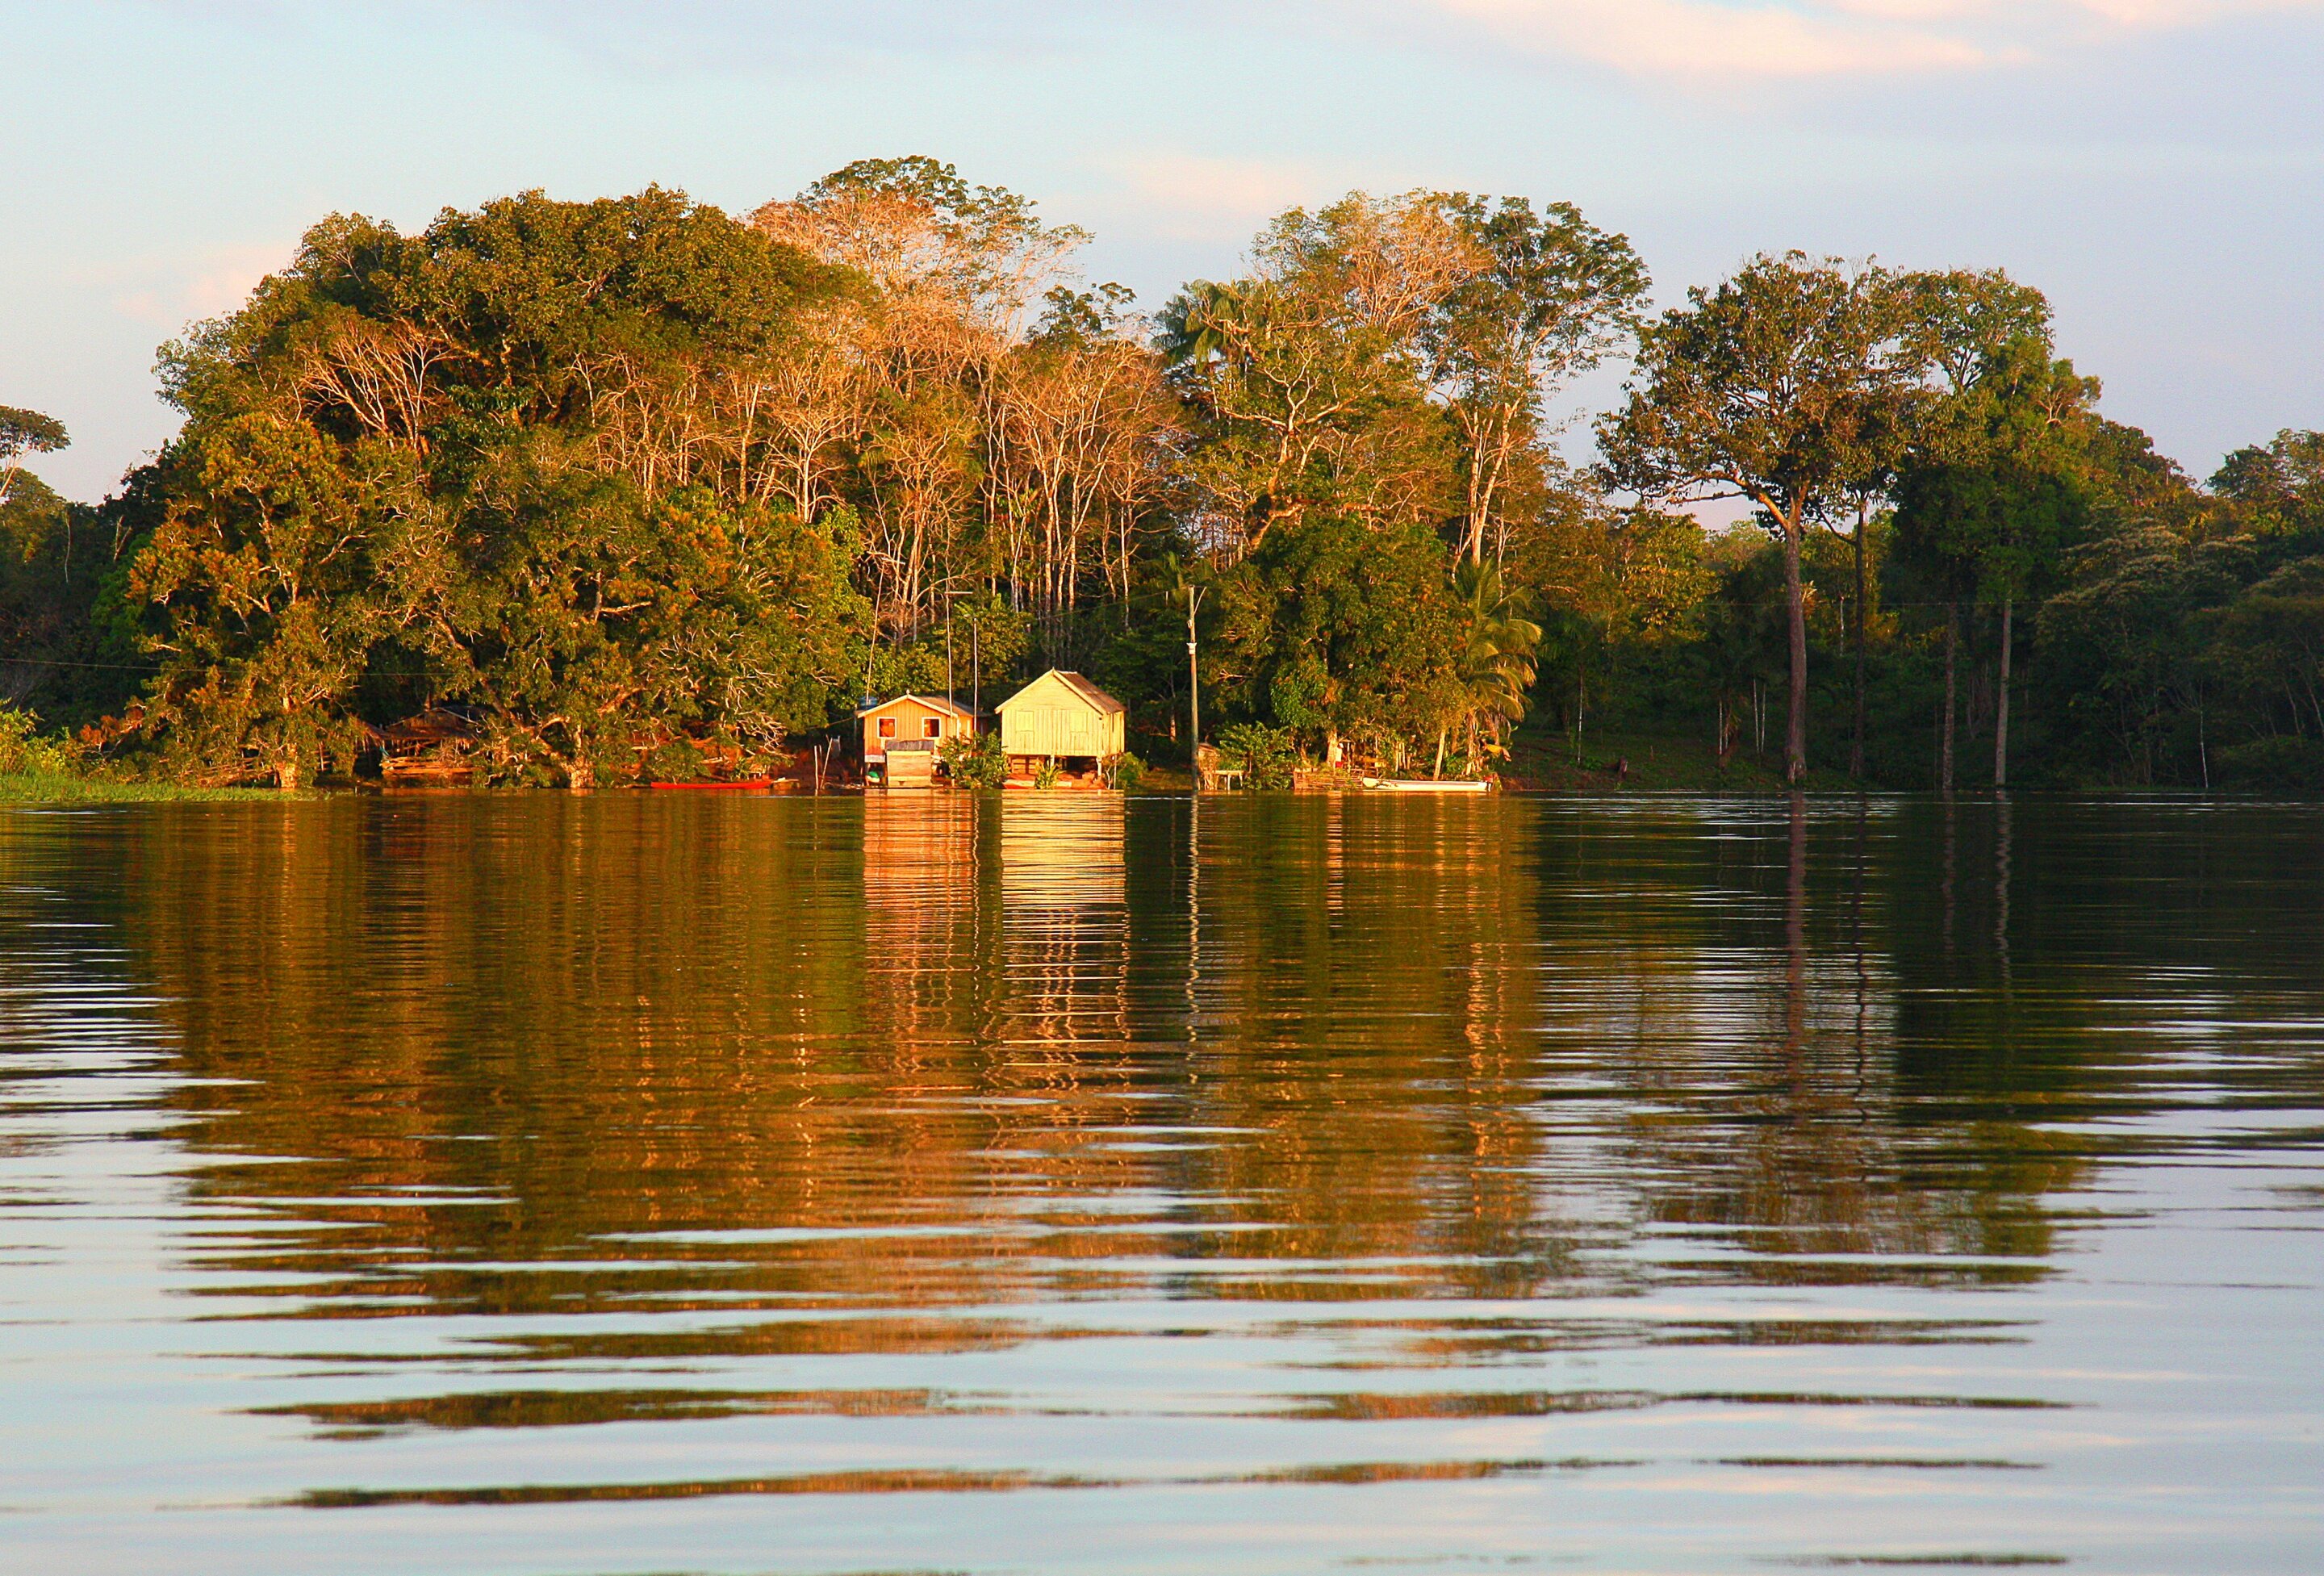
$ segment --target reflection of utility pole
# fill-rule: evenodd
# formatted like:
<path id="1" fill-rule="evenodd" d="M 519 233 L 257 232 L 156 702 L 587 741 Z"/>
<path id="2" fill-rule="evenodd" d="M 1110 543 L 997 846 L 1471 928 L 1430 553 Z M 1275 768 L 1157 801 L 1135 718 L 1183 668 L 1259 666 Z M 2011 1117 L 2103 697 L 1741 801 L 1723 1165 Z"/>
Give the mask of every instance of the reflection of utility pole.
<path id="1" fill-rule="evenodd" d="M 1186 649 L 1189 659 L 1190 759 L 1195 788 L 1200 788 L 1199 677 L 1196 618 L 1203 587 L 1190 585 L 1185 587 L 1188 605 Z"/>
<path id="2" fill-rule="evenodd" d="M 1189 799 L 1187 910 L 1189 936 L 1186 979 L 1186 1029 L 1189 1044 L 1199 1045 L 1200 955 L 1199 843 L 1199 793 Z M 1190 1069 L 1191 1076 L 1200 1077 Z"/>

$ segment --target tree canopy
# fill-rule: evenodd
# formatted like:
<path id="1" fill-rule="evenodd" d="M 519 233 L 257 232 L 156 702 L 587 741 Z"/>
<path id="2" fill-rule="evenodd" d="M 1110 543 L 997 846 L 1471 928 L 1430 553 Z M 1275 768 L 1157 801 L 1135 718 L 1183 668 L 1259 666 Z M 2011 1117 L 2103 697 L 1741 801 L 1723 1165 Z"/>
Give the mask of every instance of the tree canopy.
<path id="1" fill-rule="evenodd" d="M 739 218 L 664 189 L 580 203 L 527 193 L 441 215 L 413 235 L 355 214 L 327 217 L 243 305 L 162 349 L 162 380 L 183 429 L 100 507 L 66 503 L 22 463 L 67 441 L 52 418 L 0 407 L 0 696 L 137 767 L 211 783 L 366 774 L 395 727 L 450 718 L 489 780 L 593 786 L 759 760 L 844 721 L 863 692 L 1003 687 L 1050 664 L 1089 670 L 1130 703 L 1139 750 L 1185 761 L 1194 683 L 1204 728 L 1276 775 L 1298 752 L 1397 769 L 1533 772 L 1550 735 L 1580 770 L 1591 726 L 1704 739 L 1723 770 L 1775 706 L 1784 775 L 1803 783 L 1843 728 L 1860 781 L 1949 782 L 1955 729 L 1993 740 L 1997 785 L 2017 748 L 2027 779 L 2323 786 L 2324 437 L 2294 429 L 2235 451 L 2200 484 L 2098 407 L 2100 386 L 2060 354 L 2047 299 L 1997 268 L 1912 272 L 1794 253 L 1761 256 L 1650 316 L 1646 270 L 1628 241 L 1563 202 L 1450 191 L 1357 193 L 1274 217 L 1229 277 L 1190 281 L 1146 317 L 1128 289 L 1081 272 L 1086 233 L 931 157 L 860 160 Z M 1628 359 L 1628 388 L 1595 425 L 1595 464 L 1565 439 L 1563 405 L 1584 373 Z M 1691 512 L 1717 498 L 1741 500 L 1757 527 L 1711 528 Z"/>

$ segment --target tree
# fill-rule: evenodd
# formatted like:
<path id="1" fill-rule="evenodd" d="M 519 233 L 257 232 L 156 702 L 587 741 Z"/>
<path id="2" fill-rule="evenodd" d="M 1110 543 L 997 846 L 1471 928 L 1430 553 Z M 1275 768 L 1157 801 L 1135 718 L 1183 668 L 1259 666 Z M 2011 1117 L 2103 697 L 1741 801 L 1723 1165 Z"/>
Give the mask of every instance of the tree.
<path id="1" fill-rule="evenodd" d="M 1538 464 L 1545 404 L 1569 379 L 1592 369 L 1637 325 L 1648 274 L 1626 237 L 1597 229 L 1572 204 L 1552 204 L 1539 214 L 1522 198 L 1488 198 L 1457 192 L 1434 199 L 1477 250 L 1481 264 L 1446 293 L 1421 327 L 1431 373 L 1461 433 L 1463 493 L 1455 562 L 1482 562 L 1489 531 L 1507 522 L 1501 508 L 1521 466 Z"/>
<path id="2" fill-rule="evenodd" d="M 2211 480 L 2211 491 L 2246 513 L 2245 530 L 2270 538 L 2324 534 L 2324 433 L 2285 429 L 2264 446 L 2246 446 L 2227 456 Z"/>
<path id="3" fill-rule="evenodd" d="M 301 787 L 330 754 L 350 758 L 363 738 L 353 704 L 373 648 L 394 622 L 379 570 L 392 491 L 346 465 L 329 439 L 311 428 L 254 410 L 192 422 L 162 461 L 178 481 L 166 517 L 133 562 L 130 588 L 157 616 L 149 647 L 161 667 L 148 691 L 147 726 L 167 732 L 171 753 L 186 774 L 228 782 L 256 772 L 287 789 Z"/>
<path id="4" fill-rule="evenodd" d="M 2106 533 L 2076 553 L 2070 583 L 2043 607 L 2037 634 L 2043 665 L 2061 693 L 2069 721 L 2105 736 L 2140 783 L 2156 780 L 2158 756 L 2166 744 L 2174 689 L 2188 668 L 2190 618 L 2200 601 L 2199 580 L 2187 542 L 2160 524 L 2142 523 Z"/>
<path id="5" fill-rule="evenodd" d="M 840 288 L 841 277 L 709 207 L 659 190 L 577 205 L 529 194 L 443 216 L 415 237 L 359 218 L 335 218 L 311 230 L 292 266 L 263 282 L 247 305 L 165 353 L 168 388 L 188 421 L 142 484 L 160 501 L 130 575 L 159 662 L 146 717 L 191 773 L 230 778 L 257 771 L 290 787 L 362 750 L 373 727 L 428 705 L 465 705 L 475 714 L 500 773 L 589 786 L 681 735 L 764 749 L 788 729 L 821 723 L 866 633 L 846 578 L 861 545 L 843 515 L 808 522 L 750 486 L 748 410 L 731 398 L 741 373 L 783 351 L 794 313 Z"/>
<path id="6" fill-rule="evenodd" d="M 1126 604 L 1140 523 L 1161 501 L 1167 447 L 1177 433 L 1176 411 L 1151 352 L 1125 336 L 1124 287 L 1104 285 L 1097 293 L 1056 289 L 1033 339 L 1011 350 L 993 369 L 986 447 L 993 486 L 1004 501 L 1002 549 L 1011 581 L 1025 589 L 1053 652 L 1063 650 L 1084 589 L 1099 590 Z"/>
<path id="7" fill-rule="evenodd" d="M 865 288 L 842 306 L 807 319 L 807 354 L 769 359 L 763 410 L 776 432 L 783 476 L 803 518 L 846 502 L 868 525 L 863 571 L 886 637 L 901 645 L 922 636 L 949 600 L 973 585 L 1030 609 L 1049 651 L 1064 657 L 1074 642 L 1077 609 L 1092 594 L 1128 599 L 1135 541 L 1158 503 L 1176 416 L 1126 286 L 1074 289 L 1072 257 L 1089 237 L 1075 226 L 1043 225 L 1028 199 L 998 188 L 969 186 L 949 164 L 919 157 L 856 161 L 822 179 L 793 200 L 766 204 L 751 219 L 762 233 L 853 273 Z"/>
<path id="8" fill-rule="evenodd" d="M 2031 589 L 2050 581 L 2085 512 L 2078 474 L 2098 385 L 2076 374 L 2070 363 L 2052 361 L 2047 300 L 1997 272 L 1909 275 L 1914 343 L 1944 379 L 1942 397 L 1925 406 L 1894 484 L 1899 555 L 1920 562 L 1923 582 L 1940 589 L 1945 603 L 1945 673 L 1939 773 L 1941 792 L 1952 792 L 1960 601 L 1969 596 L 1999 604 L 1999 654 L 1995 734 L 1995 784 L 2007 786 L 2015 604 Z"/>
<path id="9" fill-rule="evenodd" d="M 60 713 L 86 713 L 92 695 L 107 696 L 118 687 L 116 664 L 126 653 L 106 648 L 92 613 L 113 567 L 97 517 L 100 512 L 69 502 L 16 462 L 27 453 L 56 452 L 69 445 L 62 424 L 36 412 L 0 408 L 0 708 L 38 701 L 43 720 L 54 724 Z"/>
<path id="10" fill-rule="evenodd" d="M 2291 734 L 2324 742 L 2324 557 L 2311 557 L 2292 561 L 2246 590 L 2221 611 L 2210 633 L 2214 665 L 2228 673 L 2248 695 L 2273 710 L 2277 696 L 2283 700 Z"/>
<path id="11" fill-rule="evenodd" d="M 1863 436 L 1883 410 L 1917 381 L 1921 364 L 1904 336 L 1908 320 L 1894 275 L 1870 265 L 1856 268 L 1794 253 L 1757 258 L 1716 289 L 1691 289 L 1688 304 L 1643 329 L 1637 366 L 1625 406 L 1598 427 L 1606 479 L 1641 496 L 1689 502 L 1735 496 L 1753 502 L 1783 543 L 1791 656 L 1785 776 L 1796 784 L 1805 773 L 1808 668 L 1805 601 L 1800 563 L 1802 532 L 1813 512 L 1842 491 L 1863 464 Z"/>
<path id="12" fill-rule="evenodd" d="M 54 453 L 70 446 L 65 427 L 54 419 L 30 410 L 0 406 L 0 507 L 5 507 L 20 477 L 20 461 L 26 453 Z"/>
<path id="13" fill-rule="evenodd" d="M 1536 671 L 1536 654 L 1545 635 L 1542 627 L 1526 616 L 1526 597 L 1505 587 L 1499 567 L 1473 559 L 1460 564 L 1454 576 L 1453 599 L 1462 637 L 1457 680 L 1461 703 L 1460 721 L 1466 729 L 1470 768 L 1476 770 L 1488 751 L 1480 742 L 1480 723 L 1490 731 L 1486 743 L 1494 756 L 1507 753 L 1499 738 L 1500 723 L 1522 721 Z M 1436 747 L 1435 774 L 1441 777 L 1447 730 L 1440 726 Z"/>
<path id="14" fill-rule="evenodd" d="M 1244 563 L 1215 583 L 1216 624 L 1204 641 L 1212 708 L 1325 737 L 1365 739 L 1394 753 L 1463 710 L 1460 669 L 1466 633 L 1450 584 L 1448 555 L 1434 535 L 1414 527 L 1373 528 L 1354 521 L 1327 518 L 1278 526 Z"/>
<path id="15" fill-rule="evenodd" d="M 1251 277 L 1226 283 L 1194 281 L 1162 310 L 1157 345 L 1190 412 L 1194 440 L 1185 458 L 1194 536 L 1222 563 L 1231 565 L 1260 547 L 1275 526 L 1327 515 L 1378 526 L 1433 526 L 1450 512 L 1456 488 L 1454 447 L 1442 407 L 1430 403 L 1425 328 L 1453 291 L 1489 266 L 1489 254 L 1429 193 L 1378 200 L 1359 192 L 1314 213 L 1295 208 L 1275 218 L 1256 242 Z"/>

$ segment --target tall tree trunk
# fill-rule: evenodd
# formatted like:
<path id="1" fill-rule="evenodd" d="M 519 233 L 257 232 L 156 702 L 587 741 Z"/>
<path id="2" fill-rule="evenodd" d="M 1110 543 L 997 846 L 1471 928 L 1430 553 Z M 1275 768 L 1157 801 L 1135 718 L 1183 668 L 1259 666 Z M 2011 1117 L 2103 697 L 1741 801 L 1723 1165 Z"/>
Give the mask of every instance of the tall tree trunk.
<path id="1" fill-rule="evenodd" d="M 1955 745 L 1957 702 L 1957 661 L 1959 640 L 1958 600 L 1948 601 L 1944 650 L 1944 683 L 1940 751 L 1940 790 L 1941 797 L 1951 798 L 1955 781 Z"/>
<path id="2" fill-rule="evenodd" d="M 1997 789 L 2006 789 L 2007 783 L 2008 750 L 2014 623 L 2014 597 L 2005 595 L 2001 616 L 1999 671 L 1996 721 L 1994 782 Z"/>
<path id="3" fill-rule="evenodd" d="M 1807 685 L 1807 646 L 1802 563 L 1803 502 L 1794 504 L 1784 528 L 1784 573 L 1789 625 L 1790 672 L 1785 770 L 1786 783 L 1797 786 L 1806 772 Z"/>
<path id="4" fill-rule="evenodd" d="M 1186 594 L 1189 605 L 1186 646 L 1189 667 L 1189 733 L 1190 762 L 1196 788 L 1201 788 L 1200 753 L 1198 641 L 1196 622 L 1200 598 L 1199 587 L 1190 587 Z"/>
<path id="5" fill-rule="evenodd" d="M 1853 726 L 1849 770 L 1851 776 L 1859 779 L 1863 777 L 1867 710 L 1867 547 L 1866 542 L 1867 506 L 1860 501 L 1853 544 L 1855 603 Z"/>
<path id="6" fill-rule="evenodd" d="M 1433 779 L 1441 779 L 1449 727 L 1441 727 L 1436 746 Z"/>

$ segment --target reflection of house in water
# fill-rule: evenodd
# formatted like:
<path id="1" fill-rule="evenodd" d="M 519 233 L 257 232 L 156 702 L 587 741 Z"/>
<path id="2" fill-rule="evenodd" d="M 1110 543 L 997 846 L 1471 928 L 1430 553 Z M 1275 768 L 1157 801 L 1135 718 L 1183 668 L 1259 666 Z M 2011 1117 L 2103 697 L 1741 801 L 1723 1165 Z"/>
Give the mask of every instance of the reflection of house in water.
<path id="1" fill-rule="evenodd" d="M 1125 864 L 1125 804 L 1114 796 L 1009 796 L 999 803 L 1007 1036 L 1013 1040 L 1072 1041 L 1127 1036 L 1129 931 Z"/>
<path id="2" fill-rule="evenodd" d="M 983 1037 L 1014 1043 L 1076 1041 L 1121 1037 L 1127 1006 L 1128 916 L 1126 896 L 1124 801 L 1113 796 L 1028 795 L 996 798 L 942 794 L 867 797 L 863 802 L 863 888 L 867 967 L 863 989 L 865 1013 L 904 1044 Z"/>
<path id="3" fill-rule="evenodd" d="M 973 1033 L 976 1017 L 968 961 L 982 956 L 980 926 L 979 801 L 966 795 L 939 794 L 891 797 L 874 794 L 862 800 L 866 968 L 863 988 L 867 1017 L 905 1037 L 964 1037 Z"/>

